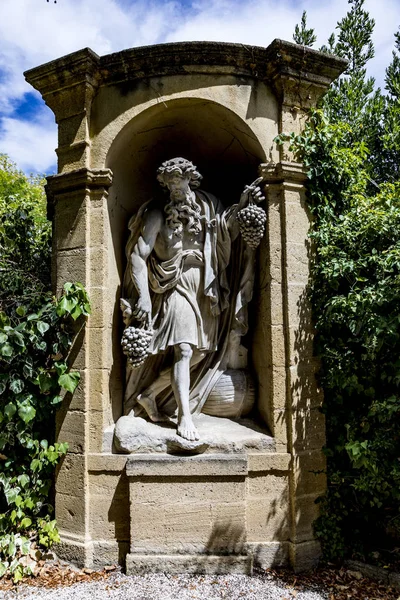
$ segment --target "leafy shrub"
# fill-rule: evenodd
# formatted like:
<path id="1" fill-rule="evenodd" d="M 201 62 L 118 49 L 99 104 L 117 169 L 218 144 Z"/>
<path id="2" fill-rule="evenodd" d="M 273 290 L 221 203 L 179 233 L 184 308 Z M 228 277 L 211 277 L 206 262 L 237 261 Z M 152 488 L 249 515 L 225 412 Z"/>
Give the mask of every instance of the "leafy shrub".
<path id="1" fill-rule="evenodd" d="M 67 444 L 54 442 L 54 414 L 61 401 L 61 393 L 72 393 L 79 381 L 79 372 L 69 371 L 68 354 L 75 334 L 84 324 L 84 318 L 90 311 L 87 295 L 81 284 L 65 283 L 63 296 L 57 301 L 50 292 L 51 227 L 45 216 L 45 199 L 42 180 L 25 177 L 5 156 L 0 156 L 0 576 L 11 573 L 16 581 L 33 570 L 40 551 L 59 539 L 55 521 L 52 517 L 51 491 L 55 466 L 67 450 Z"/>
<path id="2" fill-rule="evenodd" d="M 290 136 L 291 147 L 308 170 L 308 199 L 313 218 L 311 236 L 316 246 L 316 260 L 313 268 L 311 293 L 316 327 L 316 350 L 322 365 L 320 376 L 325 398 L 324 408 L 327 418 L 328 493 L 322 500 L 322 513 L 316 524 L 316 534 L 322 541 L 325 557 L 329 560 L 343 558 L 348 551 L 366 556 L 376 548 L 394 547 L 400 540 L 400 318 L 400 182 L 382 184 L 379 192 L 372 196 L 369 191 L 369 177 L 366 169 L 368 152 L 364 143 L 354 141 L 350 125 L 343 123 L 332 124 L 320 109 L 313 112 L 303 134 Z"/>

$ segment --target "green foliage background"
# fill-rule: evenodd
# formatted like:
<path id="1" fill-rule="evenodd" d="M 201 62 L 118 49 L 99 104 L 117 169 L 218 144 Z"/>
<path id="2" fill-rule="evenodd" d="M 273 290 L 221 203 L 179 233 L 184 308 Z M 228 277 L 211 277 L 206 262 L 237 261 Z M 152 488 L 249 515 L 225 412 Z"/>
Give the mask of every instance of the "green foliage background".
<path id="1" fill-rule="evenodd" d="M 51 490 L 55 465 L 68 449 L 66 444 L 52 442 L 54 413 L 61 400 L 60 391 L 72 393 L 79 381 L 79 372 L 70 372 L 67 358 L 74 334 L 84 323 L 83 318 L 90 310 L 86 293 L 81 284 L 66 283 L 63 296 L 58 300 L 52 296 L 50 289 L 50 257 L 51 227 L 46 218 L 43 182 L 40 178 L 27 178 L 4 156 L 0 156 L 0 577 L 11 572 L 16 581 L 33 569 L 40 550 L 49 546 L 58 539 L 56 524 L 52 517 Z"/>
<path id="2" fill-rule="evenodd" d="M 321 540 L 326 560 L 337 560 L 349 555 L 383 563 L 394 563 L 399 560 L 400 524 L 400 183 L 399 179 L 400 145 L 400 32 L 396 33 L 393 59 L 386 72 L 386 95 L 375 89 L 374 79 L 367 77 L 366 66 L 375 53 L 371 39 L 374 22 L 363 8 L 364 0 L 350 0 L 349 12 L 337 25 L 337 38 L 333 33 L 323 50 L 348 59 L 348 70 L 330 89 L 319 109 L 313 112 L 303 134 L 290 136 L 292 149 L 308 170 L 308 201 L 313 217 L 311 236 L 315 244 L 316 260 L 312 275 L 311 293 L 316 329 L 316 351 L 321 360 L 320 380 L 324 390 L 324 409 L 327 424 L 328 492 L 321 500 L 321 515 L 315 524 L 316 535 Z M 295 32 L 295 41 L 304 44 L 315 41 L 314 31 L 308 28 L 304 13 L 302 23 Z"/>

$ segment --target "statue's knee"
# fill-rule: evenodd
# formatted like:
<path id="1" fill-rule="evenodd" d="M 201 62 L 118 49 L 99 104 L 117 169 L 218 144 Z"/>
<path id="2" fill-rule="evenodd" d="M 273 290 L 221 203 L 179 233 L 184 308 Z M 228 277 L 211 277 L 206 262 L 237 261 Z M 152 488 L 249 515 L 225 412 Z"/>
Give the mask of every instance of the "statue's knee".
<path id="1" fill-rule="evenodd" d="M 178 360 L 183 359 L 189 360 L 192 358 L 193 354 L 193 350 L 190 344 L 182 343 L 183 344 L 179 344 L 176 348 L 176 352 Z"/>

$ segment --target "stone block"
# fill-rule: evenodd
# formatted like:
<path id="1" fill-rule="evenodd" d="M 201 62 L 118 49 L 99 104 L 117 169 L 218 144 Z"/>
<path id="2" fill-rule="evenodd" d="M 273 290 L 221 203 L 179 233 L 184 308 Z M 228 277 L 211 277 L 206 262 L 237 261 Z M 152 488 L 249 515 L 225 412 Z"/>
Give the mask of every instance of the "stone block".
<path id="1" fill-rule="evenodd" d="M 303 244 L 309 241 L 308 234 L 310 227 L 310 220 L 307 207 L 305 201 L 301 198 L 302 194 L 299 192 L 292 191 L 292 192 L 287 191 L 285 194 L 285 209 L 286 231 L 286 238 L 288 243 Z"/>
<path id="2" fill-rule="evenodd" d="M 200 553 L 208 552 L 209 546 L 217 545 L 217 539 L 222 533 L 225 537 L 231 525 L 230 521 L 223 522 L 222 527 L 220 521 L 213 522 L 212 507 L 209 502 L 182 504 L 177 501 L 173 503 L 161 505 L 159 503 L 135 504 L 131 513 L 131 551 L 155 553 L 183 553 L 193 551 Z M 236 520 L 235 511 L 240 506 L 235 504 L 231 508 L 231 514 Z"/>
<path id="3" fill-rule="evenodd" d="M 85 457 L 81 455 L 77 454 L 68 453 L 62 460 L 57 469 L 56 482 L 56 492 L 59 494 L 68 494 L 80 496 L 82 499 L 82 503 L 85 493 L 85 483 L 86 472 Z"/>
<path id="4" fill-rule="evenodd" d="M 79 282 L 86 286 L 89 284 L 88 271 L 88 257 L 85 249 L 76 249 L 72 250 L 64 250 L 58 252 L 56 260 L 56 279 L 57 293 L 58 295 L 62 293 L 64 284 L 67 282 Z"/>
<path id="5" fill-rule="evenodd" d="M 112 326 L 113 322 L 113 314 L 115 310 L 115 298 L 111 298 L 108 288 L 104 287 L 91 287 L 87 290 L 89 295 L 91 308 L 91 313 L 87 321 L 87 328 L 108 328 Z"/>
<path id="6" fill-rule="evenodd" d="M 103 433 L 106 426 L 104 420 L 104 412 L 101 410 L 90 410 L 88 417 L 88 421 L 89 425 L 88 430 L 88 444 L 90 452 L 98 453 L 102 451 L 103 439 Z"/>
<path id="7" fill-rule="evenodd" d="M 109 257 L 107 247 L 98 246 L 98 247 L 88 249 L 88 255 L 90 262 L 89 269 L 90 269 L 89 273 L 90 287 L 96 288 L 106 287 L 109 283 Z M 116 302 L 119 298 L 114 297 L 110 294 L 110 301 Z"/>
<path id="8" fill-rule="evenodd" d="M 321 449 L 325 443 L 326 439 L 325 424 L 325 417 L 318 408 L 296 409 L 292 414 L 292 441 L 294 452 L 301 452 L 307 450 Z"/>
<path id="9" fill-rule="evenodd" d="M 287 397 L 286 384 L 287 372 L 286 368 L 282 366 L 278 367 L 273 366 L 270 374 L 272 391 L 272 402 L 271 402 L 273 410 L 285 410 L 287 407 Z"/>
<path id="10" fill-rule="evenodd" d="M 115 539 L 129 541 L 130 530 L 129 507 L 129 494 L 128 481 L 124 472 L 114 471 L 110 472 L 103 471 L 89 474 L 89 487 L 90 491 L 89 508 L 89 528 L 92 539 L 113 541 Z"/>
<path id="11" fill-rule="evenodd" d="M 319 505 L 315 503 L 316 498 L 314 493 L 312 494 L 294 498 L 292 498 L 294 515 L 294 520 L 291 538 L 291 540 L 296 542 L 296 544 L 314 539 L 312 523 L 319 517 Z"/>
<path id="12" fill-rule="evenodd" d="M 86 111 L 79 111 L 79 113 L 62 120 L 59 127 L 58 146 L 68 146 L 81 140 L 85 140 L 87 132 L 87 115 Z"/>
<path id="13" fill-rule="evenodd" d="M 269 498 L 262 499 L 258 498 L 249 498 L 246 503 L 246 514 L 247 538 L 248 542 L 261 542 L 284 541 L 289 538 L 289 506 L 286 498 L 279 498 L 277 497 L 273 499 Z"/>
<path id="14" fill-rule="evenodd" d="M 286 246 L 286 276 L 289 284 L 303 284 L 303 287 L 309 281 L 310 273 L 310 259 L 309 255 L 310 251 L 306 243 L 301 244 L 289 243 Z"/>
<path id="15" fill-rule="evenodd" d="M 127 473 L 128 477 L 179 477 L 208 477 L 212 476 L 235 477 L 244 477 L 247 473 L 247 459 L 246 455 L 241 455 L 205 454 L 196 456 L 151 456 L 131 455 L 127 460 Z"/>
<path id="16" fill-rule="evenodd" d="M 85 452 L 86 444 L 86 435 L 85 431 L 86 421 L 86 413 L 78 410 L 66 410 L 66 407 L 64 403 L 58 411 L 56 415 L 56 438 L 58 442 L 68 442 L 68 452 L 75 454 L 82 454 Z"/>
<path id="17" fill-rule="evenodd" d="M 270 271 L 271 281 L 281 285 L 283 280 L 282 265 L 282 245 L 281 241 L 276 243 L 271 241 L 269 245 L 269 253 Z"/>
<path id="18" fill-rule="evenodd" d="M 271 362 L 274 367 L 286 367 L 286 359 L 285 338 L 285 334 L 283 326 L 278 326 L 271 326 Z"/>
<path id="19" fill-rule="evenodd" d="M 52 549 L 59 559 L 67 561 L 80 567 L 91 567 L 93 563 L 92 543 L 85 540 L 85 536 L 75 535 L 67 531 L 63 531 L 59 526 L 59 532 L 61 540 L 59 543 L 53 545 Z"/>
<path id="20" fill-rule="evenodd" d="M 87 168 L 89 164 L 90 144 L 86 141 L 79 141 L 69 146 L 60 146 L 55 150 L 58 158 L 58 173 L 69 173 L 83 168 Z"/>
<path id="21" fill-rule="evenodd" d="M 90 499 L 90 516 L 89 523 L 90 533 L 93 539 L 113 541 L 114 539 L 121 540 L 129 540 L 130 535 L 129 510 L 128 498 L 126 496 L 106 495 L 97 495 L 91 492 Z"/>
<path id="22" fill-rule="evenodd" d="M 314 330 L 312 326 L 306 323 L 301 323 L 296 327 L 289 327 L 287 332 L 289 340 L 289 346 L 290 366 L 294 366 L 300 364 L 301 362 L 305 363 L 314 362 Z"/>
<path id="23" fill-rule="evenodd" d="M 301 572 L 313 569 L 317 566 L 322 555 L 321 550 L 320 543 L 315 540 L 299 543 L 290 543 L 289 548 L 291 565 L 295 572 Z"/>
<path id="24" fill-rule="evenodd" d="M 118 564 L 124 567 L 125 565 L 125 560 L 126 556 L 129 551 L 129 540 L 121 541 L 107 541 L 101 540 L 101 541 L 92 541 L 93 555 L 93 563 L 89 566 L 96 568 L 100 568 L 109 565 L 114 565 Z"/>
<path id="25" fill-rule="evenodd" d="M 277 443 L 283 444 L 286 446 L 288 442 L 288 414 L 286 410 L 276 409 L 278 410 L 274 410 L 274 429 L 273 434 Z"/>
<path id="26" fill-rule="evenodd" d="M 306 362 L 301 362 L 295 366 L 291 366 L 289 370 L 292 410 L 297 410 L 318 408 L 322 406 L 323 398 L 323 391 L 318 385 L 315 376 L 319 366 L 318 361 L 314 359 Z"/>
<path id="27" fill-rule="evenodd" d="M 254 568 L 265 570 L 272 568 L 283 567 L 287 566 L 289 562 L 289 542 L 248 542 L 247 545 L 248 551 L 253 555 L 253 564 Z"/>
<path id="28" fill-rule="evenodd" d="M 272 282 L 270 287 L 271 303 L 270 301 L 271 311 L 271 325 L 278 325 L 282 326 L 284 323 L 283 308 L 282 285 Z"/>
<path id="29" fill-rule="evenodd" d="M 195 575 L 200 574 L 212 575 L 237 574 L 245 574 L 250 575 L 252 571 L 252 556 L 212 556 L 190 555 L 189 553 L 183 556 L 177 555 L 166 555 L 166 554 L 150 556 L 146 554 L 128 554 L 126 558 L 126 571 L 127 575 L 142 575 L 148 573 L 161 573 L 178 574 L 182 573 Z"/>
<path id="30" fill-rule="evenodd" d="M 85 498 L 83 494 L 75 495 L 71 493 L 75 491 L 72 486 L 69 494 L 65 494 L 58 491 L 56 495 L 55 510 L 55 517 L 57 520 L 57 525 L 60 530 L 65 530 L 70 534 L 85 534 L 86 518 L 86 511 Z"/>
<path id="31" fill-rule="evenodd" d="M 112 350 L 113 342 L 113 338 L 112 329 L 104 327 L 98 328 L 90 327 L 87 331 L 86 336 L 88 340 L 88 355 L 87 360 L 91 369 L 98 370 L 111 369 L 113 362 Z"/>
<path id="32" fill-rule="evenodd" d="M 88 471 L 93 473 L 100 472 L 114 472 L 121 473 L 125 469 L 126 463 L 128 457 L 125 455 L 112 454 L 96 453 L 92 454 L 92 453 L 87 456 L 87 463 Z"/>
<path id="33" fill-rule="evenodd" d="M 207 504 L 238 502 L 244 501 L 246 490 L 244 477 L 224 478 L 215 474 L 215 478 L 209 477 L 193 476 L 189 477 L 153 476 L 149 478 L 144 478 L 133 479 L 130 484 L 130 500 L 133 507 L 143 504 L 151 503 L 161 506 L 179 502 L 179 506 L 194 504 L 209 503 Z M 127 465 L 127 473 L 129 478 L 129 471 Z"/>
<path id="34" fill-rule="evenodd" d="M 323 494 L 326 488 L 326 458 L 321 451 L 312 451 L 294 455 L 293 460 L 293 494 L 296 496 L 308 495 L 310 498 L 313 494 L 315 498 Z"/>
<path id="35" fill-rule="evenodd" d="M 247 498 L 254 499 L 258 498 L 261 500 L 275 501 L 279 504 L 283 504 L 288 502 L 288 475 L 278 475 L 273 472 L 258 472 L 256 473 L 249 473 L 247 481 Z"/>
<path id="36" fill-rule="evenodd" d="M 301 332 L 304 330 L 312 330 L 313 332 L 311 306 L 307 294 L 307 289 L 304 283 L 289 283 L 287 287 L 288 322 L 289 326 L 296 329 Z"/>
<path id="37" fill-rule="evenodd" d="M 249 473 L 260 471 L 277 471 L 288 472 L 291 456 L 289 453 L 273 453 L 263 454 L 257 453 L 257 454 L 248 454 L 248 467 Z"/>
<path id="38" fill-rule="evenodd" d="M 59 196 L 57 200 L 54 222 L 54 241 L 56 251 L 68 250 L 81 248 L 85 248 L 87 244 L 87 229 L 88 221 L 86 196 L 84 189 L 78 192 L 65 194 Z"/>
<path id="39" fill-rule="evenodd" d="M 109 217 L 107 207 L 107 197 L 104 195 L 103 200 L 104 207 L 95 207 L 91 204 L 89 213 L 90 233 L 89 245 L 91 249 L 102 248 L 106 254 L 109 252 L 108 243 L 110 239 L 109 222 Z"/>

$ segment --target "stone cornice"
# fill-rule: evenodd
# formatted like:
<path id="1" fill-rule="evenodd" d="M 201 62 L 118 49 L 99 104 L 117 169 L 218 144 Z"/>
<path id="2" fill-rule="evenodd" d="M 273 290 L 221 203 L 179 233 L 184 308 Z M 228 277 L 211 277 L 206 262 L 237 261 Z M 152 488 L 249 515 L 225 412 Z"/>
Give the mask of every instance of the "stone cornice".
<path id="1" fill-rule="evenodd" d="M 89 48 L 85 48 L 24 72 L 25 79 L 45 97 L 48 94 L 88 81 L 94 84 L 98 72 L 100 61 L 100 57 Z"/>
<path id="2" fill-rule="evenodd" d="M 273 163 L 269 163 L 261 164 L 259 168 L 259 173 L 263 180 L 263 184 L 278 184 L 287 183 L 303 185 L 307 179 L 306 171 L 303 165 L 299 163 L 283 161 L 277 164 Z"/>
<path id="3" fill-rule="evenodd" d="M 84 81 L 101 86 L 126 83 L 129 88 L 129 82 L 154 77 L 195 73 L 223 74 L 255 78 L 271 84 L 279 95 L 283 96 L 285 87 L 281 81 L 291 79 L 299 83 L 320 88 L 321 92 L 328 87 L 330 83 L 342 73 L 347 63 L 343 59 L 288 42 L 276 39 L 266 48 L 236 44 L 216 42 L 189 42 L 161 44 L 130 49 L 100 57 L 88 48 L 79 51 L 25 72 L 25 76 L 28 82 L 45 96 L 72 86 Z"/>

